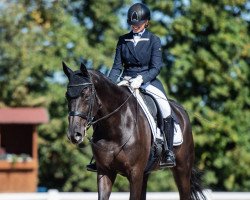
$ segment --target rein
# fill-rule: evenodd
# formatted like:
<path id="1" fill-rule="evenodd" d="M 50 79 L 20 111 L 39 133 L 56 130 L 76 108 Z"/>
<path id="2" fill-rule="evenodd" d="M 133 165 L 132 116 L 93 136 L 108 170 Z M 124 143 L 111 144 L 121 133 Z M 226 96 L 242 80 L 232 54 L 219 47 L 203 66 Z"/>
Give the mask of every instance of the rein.
<path id="1" fill-rule="evenodd" d="M 132 95 L 131 93 L 124 102 L 118 107 L 110 113 L 96 120 L 91 122 L 90 125 L 90 126 L 100 121 L 109 117 L 120 110 L 127 102 Z"/>

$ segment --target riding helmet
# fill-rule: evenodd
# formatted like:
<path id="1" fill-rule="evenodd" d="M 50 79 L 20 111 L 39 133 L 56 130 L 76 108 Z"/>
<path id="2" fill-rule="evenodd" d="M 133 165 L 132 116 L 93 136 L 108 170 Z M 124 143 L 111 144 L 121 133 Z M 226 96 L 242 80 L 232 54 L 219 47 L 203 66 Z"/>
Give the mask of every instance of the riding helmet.
<path id="1" fill-rule="evenodd" d="M 150 11 L 148 7 L 144 4 L 140 3 L 137 3 L 133 5 L 129 8 L 127 15 L 127 23 L 130 25 L 139 25 L 143 23 L 147 20 L 150 20 Z"/>

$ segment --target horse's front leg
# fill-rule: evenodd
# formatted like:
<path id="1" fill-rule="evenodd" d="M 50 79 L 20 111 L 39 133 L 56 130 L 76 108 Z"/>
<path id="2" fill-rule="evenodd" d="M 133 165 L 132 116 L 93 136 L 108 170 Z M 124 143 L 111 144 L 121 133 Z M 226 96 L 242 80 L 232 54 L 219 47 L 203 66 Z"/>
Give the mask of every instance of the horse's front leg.
<path id="1" fill-rule="evenodd" d="M 149 174 L 144 174 L 143 179 L 142 189 L 141 194 L 141 199 L 139 200 L 146 200 L 147 187 L 148 177 L 149 179 Z"/>
<path id="2" fill-rule="evenodd" d="M 141 199 L 141 195 L 143 180 L 143 171 L 141 170 L 136 170 L 136 172 L 131 172 L 129 179 L 130 185 L 130 200 L 139 200 Z"/>
<path id="3" fill-rule="evenodd" d="M 98 200 L 108 200 L 110 196 L 112 188 L 112 186 L 115 180 L 117 174 L 114 172 L 104 173 L 98 172 L 97 178 L 98 188 Z"/>

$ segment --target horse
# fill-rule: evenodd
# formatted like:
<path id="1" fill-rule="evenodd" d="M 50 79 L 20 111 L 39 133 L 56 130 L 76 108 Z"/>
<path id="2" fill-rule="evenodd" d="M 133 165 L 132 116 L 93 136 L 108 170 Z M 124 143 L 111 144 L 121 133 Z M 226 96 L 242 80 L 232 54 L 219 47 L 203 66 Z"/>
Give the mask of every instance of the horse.
<path id="1" fill-rule="evenodd" d="M 92 124 L 93 130 L 91 144 L 93 155 L 96 161 L 97 173 L 98 200 L 106 200 L 110 197 L 113 184 L 118 173 L 128 179 L 130 192 L 130 200 L 142 200 L 146 199 L 146 192 L 149 173 L 144 172 L 149 158 L 152 141 L 151 129 L 143 111 L 138 104 L 136 99 L 126 87 L 122 86 L 118 86 L 111 81 L 103 74 L 95 70 L 88 70 L 84 64 L 81 64 L 80 70 L 72 71 L 63 61 L 63 69 L 69 81 L 67 88 L 66 95 L 68 101 L 69 117 L 68 115 L 69 125 L 67 135 L 68 139 L 74 144 L 81 144 L 86 135 L 88 129 Z M 176 166 L 171 168 L 179 193 L 180 200 L 195 200 L 206 199 L 204 194 L 199 171 L 194 166 L 194 145 L 190 121 L 188 115 L 184 109 L 173 102 L 170 102 L 171 107 L 178 117 L 183 134 L 183 143 L 179 146 L 174 148 L 174 152 L 176 156 Z M 153 171 L 159 169 L 159 163 L 155 163 Z"/>

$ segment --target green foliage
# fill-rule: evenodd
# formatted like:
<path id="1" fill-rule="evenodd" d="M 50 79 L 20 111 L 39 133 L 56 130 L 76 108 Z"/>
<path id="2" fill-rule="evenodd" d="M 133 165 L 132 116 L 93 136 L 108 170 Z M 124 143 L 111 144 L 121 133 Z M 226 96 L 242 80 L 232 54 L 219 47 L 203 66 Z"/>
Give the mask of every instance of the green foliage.
<path id="1" fill-rule="evenodd" d="M 164 169 L 166 170 L 157 171 L 150 174 L 148 184 L 147 190 L 152 192 L 157 191 L 161 192 L 170 191 L 177 191 L 177 188 L 175 184 L 174 183 L 174 179 L 172 173 L 170 173 L 170 170 Z"/>
<path id="2" fill-rule="evenodd" d="M 218 1 L 196 0 L 189 1 L 179 0 L 162 1 L 144 0 L 152 10 L 152 18 L 149 29 L 161 37 L 163 46 L 163 57 L 165 65 L 159 78 L 165 82 L 165 87 L 169 96 L 176 99 L 183 104 L 189 113 L 193 126 L 194 138 L 196 149 L 196 165 L 205 172 L 206 184 L 214 190 L 241 191 L 250 191 L 250 173 L 248 169 L 250 162 L 250 133 L 250 82 L 250 26 L 246 18 L 249 11 L 246 0 L 228 0 Z M 111 67 L 118 36 L 126 32 L 123 28 L 126 21 L 126 6 L 132 1 L 101 0 L 89 1 L 73 0 L 51 1 L 42 0 L 34 1 L 20 1 L 12 0 L 1 3 L 0 10 L 0 107 L 13 106 L 45 106 L 50 114 L 50 122 L 39 127 L 39 185 L 58 189 L 62 191 L 97 191 L 96 175 L 86 171 L 85 166 L 91 158 L 91 150 L 86 139 L 81 150 L 68 142 L 65 134 L 68 126 L 67 117 L 67 103 L 64 96 L 66 79 L 62 72 L 61 61 L 65 61 L 76 70 L 81 62 L 92 68 Z M 170 170 L 151 173 L 148 185 L 148 191 L 158 191 L 177 190 Z M 129 191 L 128 181 L 119 175 L 114 185 L 113 191 Z"/>

